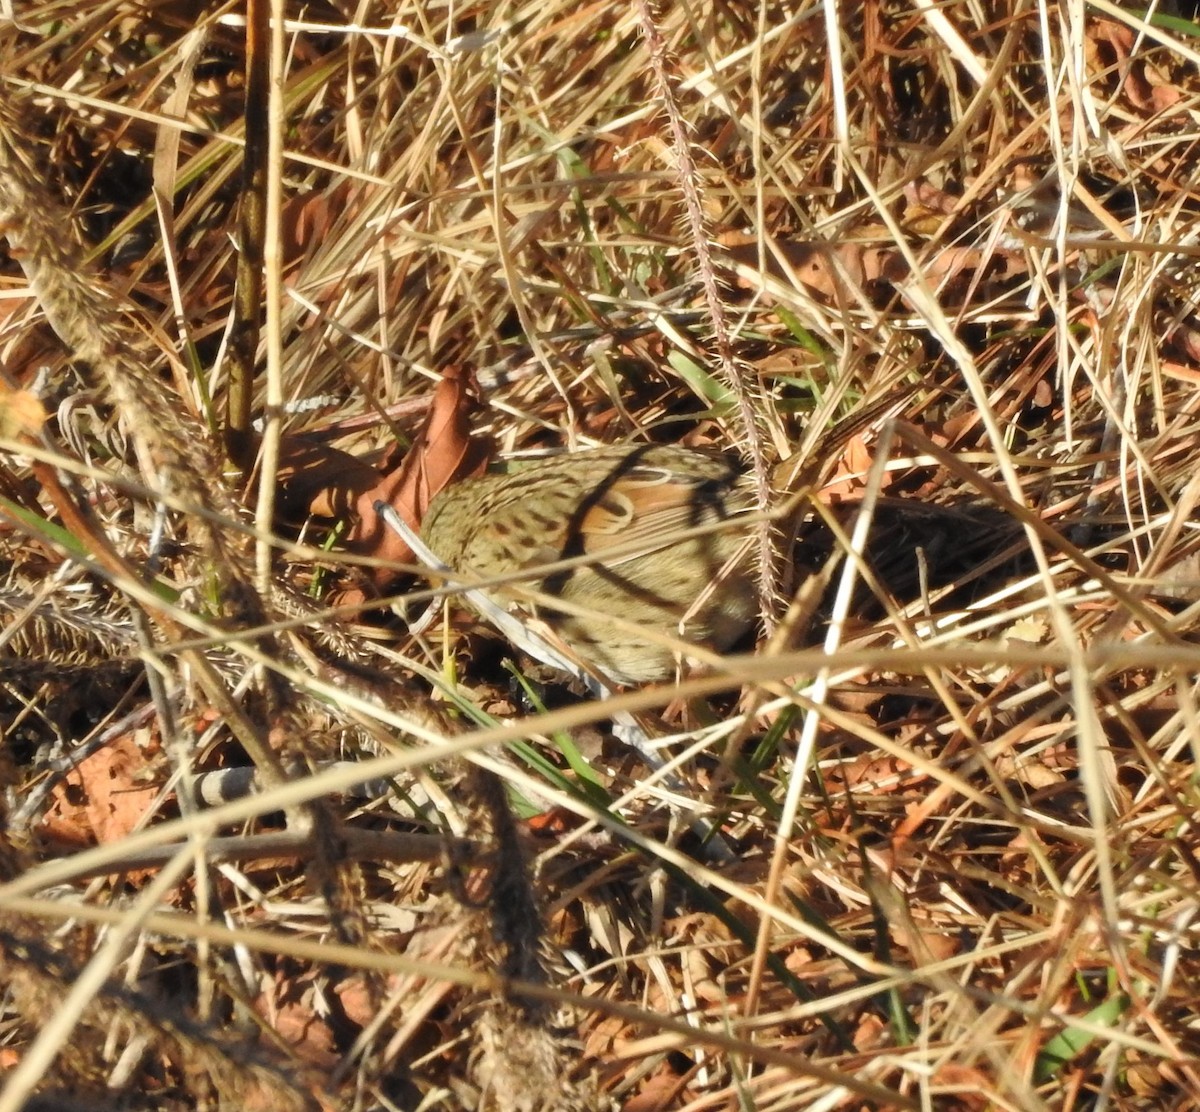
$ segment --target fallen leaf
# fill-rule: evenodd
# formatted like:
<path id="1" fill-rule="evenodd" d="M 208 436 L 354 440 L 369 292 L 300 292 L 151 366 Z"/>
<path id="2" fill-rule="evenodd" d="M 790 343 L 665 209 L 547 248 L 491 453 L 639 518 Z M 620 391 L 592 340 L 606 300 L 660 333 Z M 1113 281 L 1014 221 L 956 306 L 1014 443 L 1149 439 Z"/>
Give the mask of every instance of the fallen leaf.
<path id="1" fill-rule="evenodd" d="M 409 546 L 382 522 L 374 507 L 377 500 L 388 504 L 416 531 L 433 496 L 452 482 L 478 473 L 485 468 L 492 448 L 486 440 L 471 436 L 471 417 L 474 409 L 468 373 L 458 367 L 447 369 L 435 393 L 424 429 L 398 466 L 355 497 L 355 522 L 345 544 L 354 554 L 371 557 L 385 565 L 375 569 L 372 578 L 377 588 L 384 590 L 396 574 L 388 565 L 414 562 Z"/>
<path id="2" fill-rule="evenodd" d="M 627 1100 L 622 1107 L 624 1112 L 654 1112 L 679 1107 L 680 1092 L 685 1086 L 686 1080 L 667 1067 L 661 1070 L 645 1082 L 638 1093 Z"/>
<path id="3" fill-rule="evenodd" d="M 281 443 L 277 479 L 279 487 L 278 508 L 280 515 L 288 520 L 302 520 L 309 515 L 340 520 L 347 519 L 364 493 L 379 484 L 379 472 L 356 457 L 332 447 L 312 437 L 303 435 L 288 435 Z"/>
<path id="4" fill-rule="evenodd" d="M 46 412 L 40 400 L 33 394 L 24 390 L 11 390 L 0 379 L 0 437 L 8 439 L 16 439 L 23 436 L 31 437 L 39 434 L 46 419 Z"/>
<path id="5" fill-rule="evenodd" d="M 317 1012 L 314 1006 L 314 987 L 302 981 L 283 983 L 276 977 L 266 976 L 263 980 L 260 994 L 255 1003 L 255 1009 L 289 1047 L 298 1060 L 325 1070 L 332 1069 L 339 1061 L 335 1040 L 329 1025 Z"/>
<path id="6" fill-rule="evenodd" d="M 1086 40 L 1088 60 L 1092 68 L 1107 72 L 1115 69 L 1120 75 L 1120 87 L 1132 105 L 1144 113 L 1154 115 L 1163 112 L 1179 103 L 1183 94 L 1154 63 L 1134 50 L 1136 41 L 1134 29 L 1112 20 L 1098 19 L 1094 23 Z"/>
<path id="7" fill-rule="evenodd" d="M 129 834 L 140 825 L 159 794 L 159 784 L 144 779 L 148 763 L 147 754 L 130 733 L 117 738 L 79 763 L 53 790 L 45 822 L 55 838 L 79 845 L 112 843 Z"/>

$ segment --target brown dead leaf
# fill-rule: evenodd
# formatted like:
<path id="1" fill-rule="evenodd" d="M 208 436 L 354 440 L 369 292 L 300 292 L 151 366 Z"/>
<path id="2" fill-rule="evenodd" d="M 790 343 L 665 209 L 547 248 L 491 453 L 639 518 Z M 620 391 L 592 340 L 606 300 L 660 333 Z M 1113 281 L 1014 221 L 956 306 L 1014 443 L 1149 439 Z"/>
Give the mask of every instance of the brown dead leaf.
<path id="1" fill-rule="evenodd" d="M 882 693 L 868 684 L 848 684 L 831 690 L 829 698 L 841 713 L 849 715 L 866 726 L 872 726 L 877 721 L 873 712 L 884 697 Z"/>
<path id="2" fill-rule="evenodd" d="M 355 497 L 356 518 L 346 546 L 357 554 L 379 560 L 382 564 L 411 563 L 414 559 L 410 547 L 383 524 L 374 508 L 376 500 L 389 504 L 411 528 L 418 529 L 431 498 L 451 482 L 482 472 L 490 454 L 490 444 L 469 434 L 473 409 L 469 376 L 462 368 L 447 368 L 436 391 L 424 429 L 398 467 Z M 383 590 L 396 574 L 384 565 L 374 571 L 375 585 Z"/>
<path id="3" fill-rule="evenodd" d="M 864 485 L 864 481 L 874 459 L 862 436 L 858 434 L 848 442 L 829 479 L 818 496 L 822 502 L 834 505 L 851 498 L 860 496 Z M 881 485 L 885 491 L 890 485 L 890 473 L 884 472 Z"/>
<path id="4" fill-rule="evenodd" d="M 333 1034 L 328 1024 L 316 1011 L 313 998 L 314 988 L 302 981 L 284 983 L 276 977 L 264 978 L 262 990 L 255 1004 L 255 1009 L 289 1047 L 298 1060 L 323 1070 L 330 1070 L 338 1063 L 339 1059 Z"/>
<path id="5" fill-rule="evenodd" d="M 334 988 L 346 1017 L 355 1023 L 365 1026 L 375 1017 L 376 1002 L 373 997 L 372 989 L 364 975 L 355 973 L 342 979 Z"/>
<path id="6" fill-rule="evenodd" d="M 582 1051 L 582 1056 L 591 1060 L 603 1061 L 618 1054 L 618 1046 L 625 1038 L 629 1030 L 627 1021 L 617 1017 L 607 1017 L 596 1022 L 586 1037 Z"/>
<path id="7" fill-rule="evenodd" d="M 39 399 L 33 394 L 24 390 L 12 390 L 0 379 L 0 437 L 14 439 L 24 436 L 35 436 L 39 433 L 46 419 L 46 412 Z"/>
<path id="8" fill-rule="evenodd" d="M 868 753 L 831 767 L 825 773 L 826 790 L 832 793 L 840 792 L 863 783 L 875 784 L 877 791 L 895 792 L 901 789 L 912 773 L 911 767 L 900 763 L 895 757 L 888 755 L 881 756 Z"/>
<path id="9" fill-rule="evenodd" d="M 677 1107 L 681 1091 L 686 1087 L 686 1080 L 668 1067 L 659 1071 L 645 1082 L 638 1093 L 625 1102 L 622 1112 L 656 1112 Z"/>
<path id="10" fill-rule="evenodd" d="M 344 519 L 350 515 L 359 498 L 378 484 L 380 475 L 374 468 L 355 457 L 308 436 L 292 435 L 283 439 L 280 448 L 280 462 L 277 474 L 279 489 L 279 512 L 286 520 L 301 520 L 310 515 L 326 518 Z"/>
<path id="11" fill-rule="evenodd" d="M 929 212 L 944 217 L 952 216 L 957 213 L 961 204 L 961 199 L 922 178 L 904 185 L 903 196 L 909 210 L 916 210 L 915 214 L 910 211 L 905 211 L 905 219 L 918 218 L 920 213 Z"/>
<path id="12" fill-rule="evenodd" d="M 807 290 L 830 304 L 853 304 L 865 298 L 869 290 L 881 284 L 897 287 L 909 277 L 910 268 L 901 251 L 889 246 L 870 247 L 863 243 L 886 242 L 892 237 L 887 228 L 870 226 L 855 230 L 856 241 L 833 244 L 798 240 L 774 239 L 760 267 L 758 243 L 747 237 L 723 237 L 724 254 L 734 265 L 743 288 L 759 288 L 765 278 L 789 288 L 800 282 Z M 971 247 L 946 246 L 928 253 L 920 265 L 925 280 L 946 290 L 953 282 L 956 295 L 962 296 L 977 277 L 1008 280 L 1027 269 L 1020 254 L 996 248 L 986 251 Z"/>
<path id="13" fill-rule="evenodd" d="M 970 1066 L 965 1066 L 952 1061 L 943 1061 L 936 1070 L 931 1082 L 940 1090 L 951 1090 L 961 1102 L 964 1109 L 983 1109 L 991 1106 L 990 1094 L 994 1091 L 994 1087 L 984 1073 Z M 943 1099 L 950 1094 L 943 1092 Z"/>
<path id="14" fill-rule="evenodd" d="M 1141 112 L 1152 115 L 1164 112 L 1178 104 L 1183 94 L 1152 61 L 1135 53 L 1135 32 L 1130 26 L 1112 20 L 1098 19 L 1092 26 L 1086 41 L 1088 60 L 1092 67 L 1105 70 L 1115 69 L 1120 76 L 1120 86 L 1131 104 Z"/>
<path id="15" fill-rule="evenodd" d="M 158 785 L 144 779 L 148 763 L 147 755 L 131 734 L 116 739 L 78 764 L 52 792 L 52 802 L 44 820 L 47 833 L 70 844 L 82 845 L 111 843 L 130 833 L 139 826 L 160 791 Z"/>
<path id="16" fill-rule="evenodd" d="M 815 294 L 834 303 L 857 303 L 864 284 L 882 279 L 895 281 L 904 277 L 908 270 L 898 252 L 890 249 L 865 248 L 859 242 L 835 244 L 798 240 L 776 239 L 763 258 L 766 277 L 791 288 L 797 280 Z M 741 287 L 754 287 L 760 284 L 759 246 L 756 241 L 748 237 L 722 236 L 724 253 L 737 269 Z M 863 238 L 870 238 L 870 228 L 862 231 Z"/>
<path id="17" fill-rule="evenodd" d="M 861 1053 L 881 1049 L 887 1045 L 887 1037 L 890 1029 L 881 1016 L 869 1013 L 861 1017 L 852 1037 L 855 1046 Z"/>
<path id="18" fill-rule="evenodd" d="M 523 824 L 531 834 L 546 837 L 564 835 L 581 826 L 581 820 L 575 812 L 565 808 L 555 807 L 529 817 Z"/>
<path id="19" fill-rule="evenodd" d="M 1194 363 L 1200 363 L 1200 326 L 1194 318 L 1190 316 L 1179 322 L 1168 326 L 1164 330 L 1164 339 L 1170 351 Z M 1180 376 L 1189 381 L 1194 380 L 1195 372 L 1192 368 L 1179 368 L 1184 373 Z M 1179 366 L 1173 362 L 1172 366 Z"/>
<path id="20" fill-rule="evenodd" d="M 794 945 L 785 953 L 784 964 L 788 971 L 797 976 L 802 976 L 811 970 L 815 960 L 812 951 L 801 945 Z"/>
<path id="21" fill-rule="evenodd" d="M 382 472 L 361 460 L 314 437 L 288 436 L 281 446 L 279 512 L 286 519 L 296 521 L 311 515 L 350 522 L 344 543 L 349 551 L 381 562 L 371 575 L 375 587 L 383 591 L 396 576 L 390 565 L 414 562 L 411 548 L 382 523 L 374 507 L 379 500 L 392 506 L 411 527 L 417 530 L 431 498 L 450 483 L 480 472 L 486 465 L 491 445 L 470 435 L 473 406 L 470 376 L 460 368 L 449 368 L 436 389 L 423 430 L 398 465 Z M 367 594 L 355 587 L 344 592 L 335 600 L 342 604 L 362 603 Z"/>
<path id="22" fill-rule="evenodd" d="M 285 267 L 289 267 L 304 255 L 314 244 L 321 243 L 331 231 L 336 222 L 347 220 L 361 208 L 346 181 L 328 191 L 308 193 L 293 197 L 283 208 L 280 219 L 282 239 L 285 250 Z"/>

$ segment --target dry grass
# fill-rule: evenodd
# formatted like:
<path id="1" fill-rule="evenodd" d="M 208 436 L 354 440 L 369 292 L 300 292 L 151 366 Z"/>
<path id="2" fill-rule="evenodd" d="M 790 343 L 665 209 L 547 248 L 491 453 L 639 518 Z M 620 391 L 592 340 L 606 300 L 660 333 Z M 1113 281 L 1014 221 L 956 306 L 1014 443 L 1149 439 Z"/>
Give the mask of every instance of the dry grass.
<path id="1" fill-rule="evenodd" d="M 452 8 L 291 8 L 283 102 L 279 218 L 265 238 L 268 314 L 250 411 L 277 416 L 252 481 L 221 462 L 236 367 L 228 346 L 242 159 L 244 28 L 204 5 L 23 3 L 1 37 L 0 213 L 8 240 L 0 402 L 0 708 L 8 818 L 0 886 L 0 1112 L 28 1108 L 1184 1108 L 1200 1103 L 1196 952 L 1197 565 L 1194 532 L 1200 327 L 1195 316 L 1197 28 L 1175 13 L 1149 24 L 1098 3 L 1077 23 L 1043 0 L 947 5 L 576 5 Z M 480 387 L 474 426 L 507 452 L 647 436 L 738 449 L 756 472 L 897 390 L 899 419 L 858 447 L 848 501 L 812 510 L 799 567 L 833 562 L 823 599 L 801 593 L 771 648 L 684 683 L 589 703 L 555 684 L 520 694 L 488 636 L 459 629 L 457 685 L 443 665 L 444 630 L 413 640 L 390 614 L 317 609 L 354 575 L 314 524 L 286 528 L 256 491 L 278 491 L 273 436 L 308 434 L 372 464 L 419 431 L 442 367 L 473 367 Z M 684 803 L 607 735 L 616 711 L 640 713 L 692 798 Z M 250 759 L 265 790 L 211 809 L 201 774 Z M 736 853 L 705 852 L 680 816 L 698 805 Z"/>

